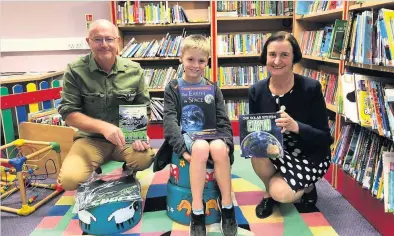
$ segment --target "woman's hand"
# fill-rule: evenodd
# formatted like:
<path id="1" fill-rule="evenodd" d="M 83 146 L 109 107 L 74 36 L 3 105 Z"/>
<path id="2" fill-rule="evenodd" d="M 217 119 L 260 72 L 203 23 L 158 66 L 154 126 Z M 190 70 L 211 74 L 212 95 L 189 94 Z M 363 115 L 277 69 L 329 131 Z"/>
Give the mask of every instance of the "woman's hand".
<path id="1" fill-rule="evenodd" d="M 299 132 L 299 127 L 297 122 L 290 116 L 285 112 L 284 111 L 280 111 L 280 118 L 276 119 L 275 121 L 277 126 L 282 128 L 281 133 L 283 133 L 287 130 L 298 134 Z"/>

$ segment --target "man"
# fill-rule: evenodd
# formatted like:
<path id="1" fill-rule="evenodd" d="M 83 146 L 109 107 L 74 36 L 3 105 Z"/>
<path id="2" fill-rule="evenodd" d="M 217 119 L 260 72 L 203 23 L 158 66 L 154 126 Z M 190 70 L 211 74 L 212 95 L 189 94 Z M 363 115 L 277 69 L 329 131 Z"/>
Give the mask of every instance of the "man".
<path id="1" fill-rule="evenodd" d="M 142 104 L 147 105 L 149 116 L 150 112 L 149 104 L 150 100 L 143 76 L 143 71 L 139 64 L 116 55 L 119 41 L 119 34 L 116 26 L 106 20 L 97 20 L 91 24 L 86 40 L 90 47 L 91 53 L 68 65 L 64 75 L 63 82 L 62 98 L 58 110 L 67 124 L 79 129 L 72 146 L 63 163 L 59 174 L 58 181 L 65 190 L 75 190 L 81 184 L 85 182 L 93 171 L 106 161 L 113 160 L 126 162 L 125 169 L 133 171 L 143 170 L 149 167 L 153 161 L 154 153 L 148 142 L 137 140 L 130 146 L 125 146 L 125 138 L 121 130 L 118 126 L 119 120 L 119 105 Z"/>

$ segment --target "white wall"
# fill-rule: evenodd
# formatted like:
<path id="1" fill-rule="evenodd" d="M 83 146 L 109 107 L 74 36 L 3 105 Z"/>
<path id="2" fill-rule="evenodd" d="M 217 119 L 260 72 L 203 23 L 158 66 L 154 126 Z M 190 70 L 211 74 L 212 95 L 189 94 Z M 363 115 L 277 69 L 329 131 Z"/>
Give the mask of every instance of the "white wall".
<path id="1" fill-rule="evenodd" d="M 0 1 L 0 35 L 1 39 L 27 39 L 54 38 L 69 38 L 86 37 L 86 27 L 85 14 L 93 14 L 93 20 L 100 19 L 106 19 L 110 20 L 110 1 L 66 1 L 62 2 L 48 1 Z M 59 70 L 64 70 L 67 64 L 80 56 L 85 55 L 90 50 L 70 50 L 68 51 L 48 51 L 26 52 L 3 52 L 0 56 L 0 72 L 48 71 Z"/>

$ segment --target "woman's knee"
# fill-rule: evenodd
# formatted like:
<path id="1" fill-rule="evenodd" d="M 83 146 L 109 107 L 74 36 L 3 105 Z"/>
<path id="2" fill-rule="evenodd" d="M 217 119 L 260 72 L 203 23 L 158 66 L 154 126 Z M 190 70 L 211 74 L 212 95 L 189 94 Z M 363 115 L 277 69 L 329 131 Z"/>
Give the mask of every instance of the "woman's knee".
<path id="1" fill-rule="evenodd" d="M 270 178 L 275 174 L 276 170 L 276 169 L 268 158 L 251 158 L 252 166 L 254 170 L 257 175 L 263 178 Z"/>
<path id="2" fill-rule="evenodd" d="M 288 184 L 280 177 L 275 177 L 273 178 L 272 178 L 269 184 L 269 193 L 272 198 L 277 201 L 283 203 L 291 203 L 297 200 L 298 198 L 302 196 L 303 192 L 303 190 L 296 192 L 294 192 Z"/>

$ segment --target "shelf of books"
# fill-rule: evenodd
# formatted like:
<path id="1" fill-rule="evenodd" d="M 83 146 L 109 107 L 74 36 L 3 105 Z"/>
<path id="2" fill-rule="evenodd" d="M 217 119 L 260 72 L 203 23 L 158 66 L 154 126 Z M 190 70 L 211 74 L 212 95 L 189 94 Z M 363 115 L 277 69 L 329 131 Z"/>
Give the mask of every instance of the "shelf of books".
<path id="1" fill-rule="evenodd" d="M 394 166 L 392 158 L 384 158 L 392 149 L 392 127 L 390 121 L 392 114 L 390 103 L 391 86 L 394 82 L 393 65 L 391 59 L 394 51 L 390 44 L 394 39 L 391 33 L 393 29 L 388 22 L 394 18 L 394 6 L 392 1 L 380 1 L 357 4 L 353 2 L 343 2 L 341 7 L 342 13 L 334 9 L 325 12 L 317 24 L 304 20 L 319 17 L 316 8 L 324 7 L 324 3 L 297 1 L 293 33 L 301 43 L 304 60 L 296 69 L 310 77 L 319 79 L 322 85 L 326 84 L 325 96 L 327 104 L 327 108 L 336 112 L 335 121 L 335 133 L 336 143 L 332 146 L 333 154 L 334 187 L 383 235 L 389 235 L 393 233 L 392 229 L 394 201 L 392 193 L 394 178 L 388 178 L 394 172 L 390 170 L 390 164 Z M 321 61 L 328 62 L 323 65 L 333 67 L 337 75 L 334 95 L 331 102 L 329 97 L 330 83 L 325 77 L 325 73 L 329 73 L 328 68 L 322 68 Z M 316 59 L 322 55 L 325 59 Z M 312 72 L 317 68 L 319 72 Z M 388 6 L 390 9 L 381 9 Z M 326 61 L 327 58 L 335 61 Z M 325 42 L 329 42 L 328 48 Z M 301 12 L 302 16 L 297 15 Z"/>

